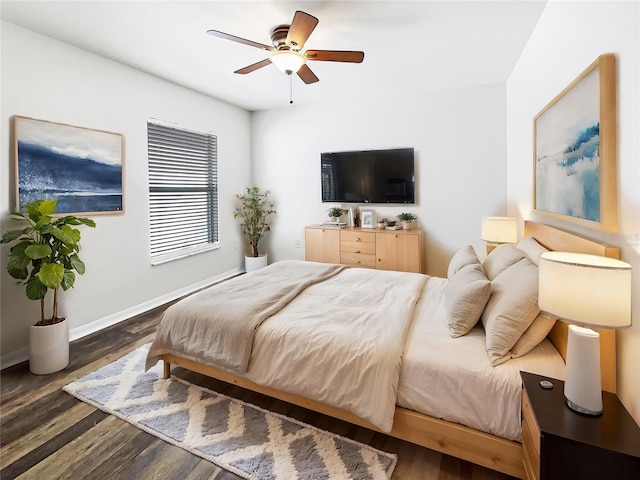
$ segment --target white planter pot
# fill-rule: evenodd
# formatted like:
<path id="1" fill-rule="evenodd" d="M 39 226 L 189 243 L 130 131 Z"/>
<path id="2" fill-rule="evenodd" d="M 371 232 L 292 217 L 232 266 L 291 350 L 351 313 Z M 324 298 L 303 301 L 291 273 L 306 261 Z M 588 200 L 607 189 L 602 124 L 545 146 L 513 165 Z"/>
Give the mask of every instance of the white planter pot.
<path id="1" fill-rule="evenodd" d="M 42 326 L 30 325 L 29 336 L 29 368 L 32 373 L 39 375 L 44 375 L 56 372 L 65 368 L 69 363 L 69 337 L 68 322 L 65 320 L 57 324 Z"/>
<path id="2" fill-rule="evenodd" d="M 254 271 L 267 266 L 268 263 L 267 254 L 263 254 L 256 257 L 245 256 L 245 269 L 247 273 Z"/>
<path id="3" fill-rule="evenodd" d="M 402 226 L 404 230 L 412 230 L 414 226 L 414 221 L 402 221 Z"/>

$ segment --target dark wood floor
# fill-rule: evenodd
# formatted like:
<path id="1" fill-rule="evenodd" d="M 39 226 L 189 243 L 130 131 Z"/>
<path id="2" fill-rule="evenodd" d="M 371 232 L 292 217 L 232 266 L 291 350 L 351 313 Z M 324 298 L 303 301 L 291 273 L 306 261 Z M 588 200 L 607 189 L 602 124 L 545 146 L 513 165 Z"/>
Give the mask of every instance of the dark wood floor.
<path id="1" fill-rule="evenodd" d="M 94 370 L 151 341 L 164 307 L 128 320 L 72 343 L 70 352 L 71 364 L 63 371 L 47 376 L 37 376 L 30 373 L 26 362 L 1 371 L 0 418 L 0 479 L 112 479 L 238 480 L 237 476 L 138 429 L 119 419 L 80 401 L 61 390 L 64 385 Z M 362 428 L 180 369 L 173 369 L 172 374 L 217 391 L 295 418 L 299 420 L 390 452 L 397 453 L 399 460 L 393 476 L 394 480 L 432 479 L 445 480 L 510 480 L 508 476 Z"/>

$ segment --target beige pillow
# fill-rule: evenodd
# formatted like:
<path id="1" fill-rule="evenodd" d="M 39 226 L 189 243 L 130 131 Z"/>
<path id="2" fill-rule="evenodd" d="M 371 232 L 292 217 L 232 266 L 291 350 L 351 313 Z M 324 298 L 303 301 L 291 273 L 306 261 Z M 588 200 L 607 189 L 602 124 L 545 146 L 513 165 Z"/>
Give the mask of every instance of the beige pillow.
<path id="1" fill-rule="evenodd" d="M 512 265 L 524 258 L 526 255 L 513 244 L 504 244 L 495 248 L 482 263 L 483 268 L 488 279 L 492 281 L 502 272 Z"/>
<path id="2" fill-rule="evenodd" d="M 475 251 L 471 245 L 462 248 L 457 252 L 453 256 L 450 261 L 447 274 L 447 278 L 451 278 L 455 273 L 463 267 L 467 265 L 480 264 L 480 262 Z"/>
<path id="3" fill-rule="evenodd" d="M 486 347 L 491 365 L 497 365 L 506 361 L 511 358 L 510 351 L 532 323 L 540 311 L 538 305 L 538 267 L 525 257 L 500 273 L 491 283 L 491 297 L 482 314 L 482 321 L 486 335 Z"/>
<path id="4" fill-rule="evenodd" d="M 534 264 L 539 265 L 540 255 L 548 250 L 537 242 L 532 236 L 528 236 L 523 239 L 517 244 L 517 248 L 523 252 L 527 258 L 529 258 Z"/>
<path id="5" fill-rule="evenodd" d="M 465 335 L 476 325 L 491 294 L 491 284 L 485 275 L 481 265 L 477 264 L 467 265 L 458 270 L 447 282 L 445 289 L 445 303 L 451 337 L 455 338 Z"/>
<path id="6" fill-rule="evenodd" d="M 546 312 L 540 312 L 529 327 L 524 333 L 511 350 L 511 358 L 517 358 L 526 354 L 544 340 L 555 324 L 557 318 L 554 316 Z"/>

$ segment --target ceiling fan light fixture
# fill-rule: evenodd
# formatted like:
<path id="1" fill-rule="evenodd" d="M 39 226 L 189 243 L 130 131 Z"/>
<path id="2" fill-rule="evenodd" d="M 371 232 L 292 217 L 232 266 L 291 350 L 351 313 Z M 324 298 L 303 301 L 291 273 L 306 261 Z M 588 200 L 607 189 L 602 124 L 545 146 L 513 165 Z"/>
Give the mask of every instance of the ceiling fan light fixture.
<path id="1" fill-rule="evenodd" d="M 296 73 L 306 62 L 306 57 L 299 52 L 288 50 L 281 50 L 283 51 L 278 51 L 272 54 L 270 58 L 271 62 L 276 65 L 277 68 L 284 73 L 289 74 Z"/>

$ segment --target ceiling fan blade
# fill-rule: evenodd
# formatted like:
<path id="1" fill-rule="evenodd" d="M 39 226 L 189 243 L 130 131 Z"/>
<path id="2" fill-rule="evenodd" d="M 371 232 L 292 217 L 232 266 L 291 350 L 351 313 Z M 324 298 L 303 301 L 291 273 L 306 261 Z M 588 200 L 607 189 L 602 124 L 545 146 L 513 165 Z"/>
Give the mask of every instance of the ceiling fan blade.
<path id="1" fill-rule="evenodd" d="M 305 64 L 300 67 L 297 73 L 302 80 L 305 84 L 309 84 L 314 83 L 319 81 L 318 77 L 316 76 L 306 64 Z"/>
<path id="2" fill-rule="evenodd" d="M 348 63 L 361 63 L 364 58 L 364 52 L 358 51 L 347 51 L 325 50 L 306 50 L 305 55 L 308 60 L 319 61 L 350 62 Z"/>
<path id="3" fill-rule="evenodd" d="M 256 42 L 246 39 L 229 34 L 215 30 L 209 30 L 206 32 L 210 35 L 229 40 L 246 45 L 270 51 L 275 51 L 274 47 Z"/>
<path id="4" fill-rule="evenodd" d="M 294 49 L 300 50 L 303 46 L 319 22 L 317 18 L 301 11 L 296 11 L 287 35 L 286 42 L 289 45 L 294 46 Z"/>
<path id="5" fill-rule="evenodd" d="M 272 63 L 270 59 L 268 58 L 248 66 L 235 71 L 234 73 L 239 74 L 245 74 L 250 73 L 256 70 L 268 65 Z"/>

